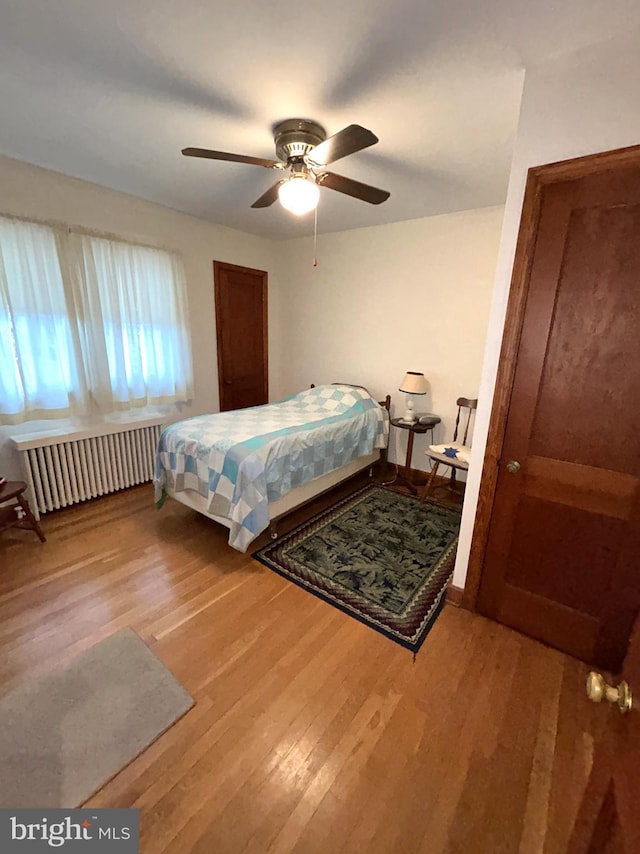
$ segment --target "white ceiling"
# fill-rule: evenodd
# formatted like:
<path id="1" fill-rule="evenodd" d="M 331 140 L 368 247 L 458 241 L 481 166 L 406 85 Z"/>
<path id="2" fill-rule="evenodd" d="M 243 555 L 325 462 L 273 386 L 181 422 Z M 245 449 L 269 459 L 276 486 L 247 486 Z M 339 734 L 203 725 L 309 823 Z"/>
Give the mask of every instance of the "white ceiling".
<path id="1" fill-rule="evenodd" d="M 280 0 L 236 0 L 232 3 L 200 0 L 0 0 L 0 153 L 123 191 L 243 231 L 281 239 L 312 233 L 313 215 L 298 219 L 279 208 L 250 210 L 251 203 L 279 178 L 276 172 L 252 166 L 187 158 L 179 153 L 184 146 L 204 147 L 274 158 L 271 125 L 291 116 L 315 119 L 331 134 L 354 122 L 374 130 L 381 142 L 336 164 L 335 171 L 391 191 L 391 199 L 376 207 L 324 189 L 318 211 L 319 231 L 334 231 L 498 204 L 504 201 L 524 67 L 558 53 L 571 51 L 640 26 L 639 0 L 350 0 L 297 4 Z"/>

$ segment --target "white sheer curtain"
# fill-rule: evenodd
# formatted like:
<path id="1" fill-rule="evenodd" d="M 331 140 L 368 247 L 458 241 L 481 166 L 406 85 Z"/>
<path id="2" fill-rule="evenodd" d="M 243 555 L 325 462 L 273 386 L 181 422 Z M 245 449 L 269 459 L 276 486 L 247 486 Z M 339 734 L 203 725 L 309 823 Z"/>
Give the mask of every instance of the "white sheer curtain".
<path id="1" fill-rule="evenodd" d="M 66 299 L 54 230 L 43 226 L 0 218 L 0 422 L 17 423 L 26 420 L 51 417 L 67 417 L 83 410 L 85 402 L 82 381 L 78 374 Z"/>
<path id="2" fill-rule="evenodd" d="M 72 233 L 69 237 L 71 278 L 80 334 L 83 339 L 83 351 L 98 356 L 85 365 L 88 386 L 102 410 L 112 411 L 150 404 L 160 404 L 189 399 L 192 395 L 191 377 L 192 371 L 186 312 L 184 276 L 181 263 L 176 256 L 161 250 Z"/>
<path id="3" fill-rule="evenodd" d="M 138 407 L 190 400 L 192 393 L 192 372 L 184 278 L 180 258 L 168 252 L 0 217 L 0 424 L 94 413 L 106 414 Z"/>

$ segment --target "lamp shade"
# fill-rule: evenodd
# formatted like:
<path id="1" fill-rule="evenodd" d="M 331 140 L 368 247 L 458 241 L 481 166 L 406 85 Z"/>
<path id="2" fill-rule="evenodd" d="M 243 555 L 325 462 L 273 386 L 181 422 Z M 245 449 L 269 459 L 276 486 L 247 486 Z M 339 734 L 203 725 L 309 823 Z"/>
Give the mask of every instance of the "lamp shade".
<path id="1" fill-rule="evenodd" d="M 409 371 L 411 372 L 407 372 L 399 388 L 399 391 L 404 393 L 421 395 L 426 394 L 428 387 L 427 382 L 423 373 Z"/>
<path id="2" fill-rule="evenodd" d="M 293 176 L 281 184 L 278 191 L 279 201 L 284 208 L 297 215 L 302 215 L 307 213 L 316 208 L 319 200 L 319 188 L 317 184 L 303 176 Z"/>

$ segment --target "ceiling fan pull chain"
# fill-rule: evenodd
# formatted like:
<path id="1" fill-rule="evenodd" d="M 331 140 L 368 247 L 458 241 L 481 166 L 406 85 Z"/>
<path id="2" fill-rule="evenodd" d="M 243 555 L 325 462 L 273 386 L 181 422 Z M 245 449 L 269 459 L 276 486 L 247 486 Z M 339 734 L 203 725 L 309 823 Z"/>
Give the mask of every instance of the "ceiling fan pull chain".
<path id="1" fill-rule="evenodd" d="M 318 209 L 317 205 L 314 211 L 314 254 L 312 266 L 317 267 L 317 229 Z"/>

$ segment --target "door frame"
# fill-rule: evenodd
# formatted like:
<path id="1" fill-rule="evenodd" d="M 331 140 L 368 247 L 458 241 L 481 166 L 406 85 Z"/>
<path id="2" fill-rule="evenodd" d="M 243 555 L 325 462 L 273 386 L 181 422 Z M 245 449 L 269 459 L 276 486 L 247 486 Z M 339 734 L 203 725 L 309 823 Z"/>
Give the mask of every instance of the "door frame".
<path id="1" fill-rule="evenodd" d="M 266 271 L 214 260 L 213 262 L 215 315 L 216 327 L 217 365 L 219 398 L 219 405 L 221 409 L 224 392 L 223 386 L 224 382 L 223 369 L 222 336 L 220 332 L 222 326 L 220 288 L 220 271 L 226 270 L 254 275 L 260 278 L 262 283 L 262 314 L 264 387 L 267 399 L 269 399 L 268 345 L 268 275 Z"/>
<path id="2" fill-rule="evenodd" d="M 578 179 L 604 171 L 636 165 L 640 167 L 640 145 L 628 147 L 533 167 L 528 170 L 521 217 L 517 241 L 491 414 L 490 419 L 464 591 L 461 605 L 469 610 L 476 611 L 497 484 L 498 471 L 504 440 L 528 295 L 530 274 L 536 242 L 544 188 L 558 182 Z"/>

